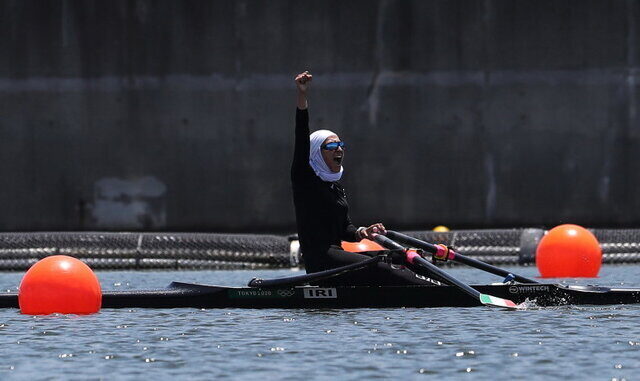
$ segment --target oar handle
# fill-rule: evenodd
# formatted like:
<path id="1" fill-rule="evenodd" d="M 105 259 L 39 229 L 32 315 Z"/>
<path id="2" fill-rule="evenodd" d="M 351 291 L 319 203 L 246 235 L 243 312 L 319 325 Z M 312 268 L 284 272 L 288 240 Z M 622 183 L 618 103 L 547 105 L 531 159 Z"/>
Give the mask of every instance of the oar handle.
<path id="1" fill-rule="evenodd" d="M 388 249 L 395 250 L 405 250 L 405 247 L 394 241 L 383 235 L 377 234 L 373 234 L 373 239 L 374 241 Z"/>
<path id="2" fill-rule="evenodd" d="M 522 283 L 540 283 L 534 280 L 514 274 L 508 271 L 478 260 L 466 256 L 449 249 L 448 258 L 449 259 L 486 271 L 495 275 L 506 277 L 513 274 L 515 280 Z M 433 254 L 437 254 L 441 247 L 395 231 L 387 230 L 387 236 L 411 246 L 422 249 Z"/>
<path id="3" fill-rule="evenodd" d="M 387 230 L 387 234 L 391 239 L 399 241 L 411 246 L 422 249 L 432 254 L 438 254 L 442 250 L 442 246 L 426 242 L 404 234 L 395 231 Z M 454 250 L 449 250 L 449 254 L 447 259 L 455 259 L 459 254 L 453 251 Z"/>

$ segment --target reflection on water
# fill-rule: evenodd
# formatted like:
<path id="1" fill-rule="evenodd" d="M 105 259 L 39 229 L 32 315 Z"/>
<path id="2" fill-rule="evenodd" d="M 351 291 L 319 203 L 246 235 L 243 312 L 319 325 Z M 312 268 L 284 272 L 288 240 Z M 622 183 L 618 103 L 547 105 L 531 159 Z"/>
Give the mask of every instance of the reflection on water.
<path id="1" fill-rule="evenodd" d="M 108 310 L 89 316 L 56 315 L 43 317 L 22 316 L 15 310 L 0 310 L 0 379 L 90 378 L 123 379 L 158 378 L 204 379 L 225 378 L 242 379 L 295 377 L 312 379 L 419 378 L 426 376 L 455 380 L 469 374 L 476 380 L 493 380 L 499 377 L 526 379 L 575 378 L 579 373 L 594 379 L 632 379 L 640 370 L 640 306 L 620 306 L 532 308 L 524 311 L 507 311 L 493 308 L 383 309 L 321 310 L 202 310 L 194 309 L 152 310 L 148 309 Z M 254 276 L 266 278 L 288 275 L 288 271 L 208 271 L 204 272 L 106 272 L 98 274 L 104 289 L 119 290 L 164 287 L 173 280 L 228 285 L 243 285 Z M 598 279 L 569 280 L 567 284 L 590 284 L 640 286 L 640 266 L 606 266 Z M 478 271 L 457 268 L 450 270 L 454 275 L 473 283 L 494 282 L 496 278 Z M 0 289 L 15 289 L 21 274 L 0 274 Z M 513 268 L 525 276 L 535 276 L 536 268 Z"/>

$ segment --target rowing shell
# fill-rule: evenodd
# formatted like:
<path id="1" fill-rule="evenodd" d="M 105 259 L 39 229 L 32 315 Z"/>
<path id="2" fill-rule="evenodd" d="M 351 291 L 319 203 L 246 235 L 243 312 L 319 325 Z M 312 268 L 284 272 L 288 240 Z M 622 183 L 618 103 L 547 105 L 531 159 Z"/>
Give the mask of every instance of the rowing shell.
<path id="1" fill-rule="evenodd" d="M 467 307 L 482 306 L 480 302 L 454 287 L 442 286 L 319 287 L 313 286 L 264 288 L 226 287 L 173 282 L 165 289 L 142 291 L 107 291 L 103 293 L 102 308 L 366 308 L 411 307 L 421 308 L 434 307 Z M 517 303 L 528 301 L 537 306 L 586 305 L 604 305 L 640 303 L 640 288 L 613 288 L 590 286 L 570 286 L 538 283 L 510 285 L 501 284 L 471 286 L 482 293 L 512 300 Z M 0 308 L 18 308 L 18 298 L 15 292 L 10 294 L 0 294 Z"/>

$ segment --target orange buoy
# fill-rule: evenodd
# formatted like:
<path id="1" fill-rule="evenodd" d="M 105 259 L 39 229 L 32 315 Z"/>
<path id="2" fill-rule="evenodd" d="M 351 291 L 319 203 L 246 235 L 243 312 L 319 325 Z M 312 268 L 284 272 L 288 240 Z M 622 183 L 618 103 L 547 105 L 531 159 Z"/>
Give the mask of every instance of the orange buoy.
<path id="1" fill-rule="evenodd" d="M 536 251 L 536 265 L 543 278 L 558 277 L 597 277 L 602 261 L 602 252 L 598 241 L 592 233 L 581 226 L 570 224 L 564 224 L 551 229 L 541 240 Z"/>
<path id="2" fill-rule="evenodd" d="M 25 273 L 19 288 L 18 299 L 22 314 L 43 315 L 55 313 L 84 314 L 90 314 L 100 311 L 102 296 L 100 284 L 96 276 L 88 266 L 76 258 L 60 255 L 45 257 L 35 264 Z"/>
<path id="3" fill-rule="evenodd" d="M 372 251 L 385 250 L 385 248 L 373 241 L 367 239 L 363 239 L 358 242 L 350 242 L 342 241 L 342 246 L 343 250 L 351 252 L 357 252 Z"/>
<path id="4" fill-rule="evenodd" d="M 437 232 L 449 232 L 450 230 L 449 228 L 443 225 L 438 225 L 432 229 L 432 231 Z"/>

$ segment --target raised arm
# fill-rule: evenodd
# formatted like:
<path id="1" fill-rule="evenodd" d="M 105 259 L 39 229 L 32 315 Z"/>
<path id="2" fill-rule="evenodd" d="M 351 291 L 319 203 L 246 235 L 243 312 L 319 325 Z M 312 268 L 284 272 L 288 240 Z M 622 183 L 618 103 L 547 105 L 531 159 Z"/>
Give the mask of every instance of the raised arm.
<path id="1" fill-rule="evenodd" d="M 313 175 L 309 162 L 309 152 L 310 148 L 309 133 L 309 119 L 308 112 L 307 91 L 312 80 L 312 75 L 306 71 L 297 75 L 295 79 L 297 90 L 297 101 L 294 154 L 291 172 L 292 179 L 295 180 L 306 175 Z"/>
<path id="2" fill-rule="evenodd" d="M 305 110 L 308 108 L 307 95 L 307 91 L 309 87 L 313 77 L 307 70 L 305 72 L 298 74 L 295 79 L 297 90 L 297 108 L 300 110 Z"/>

